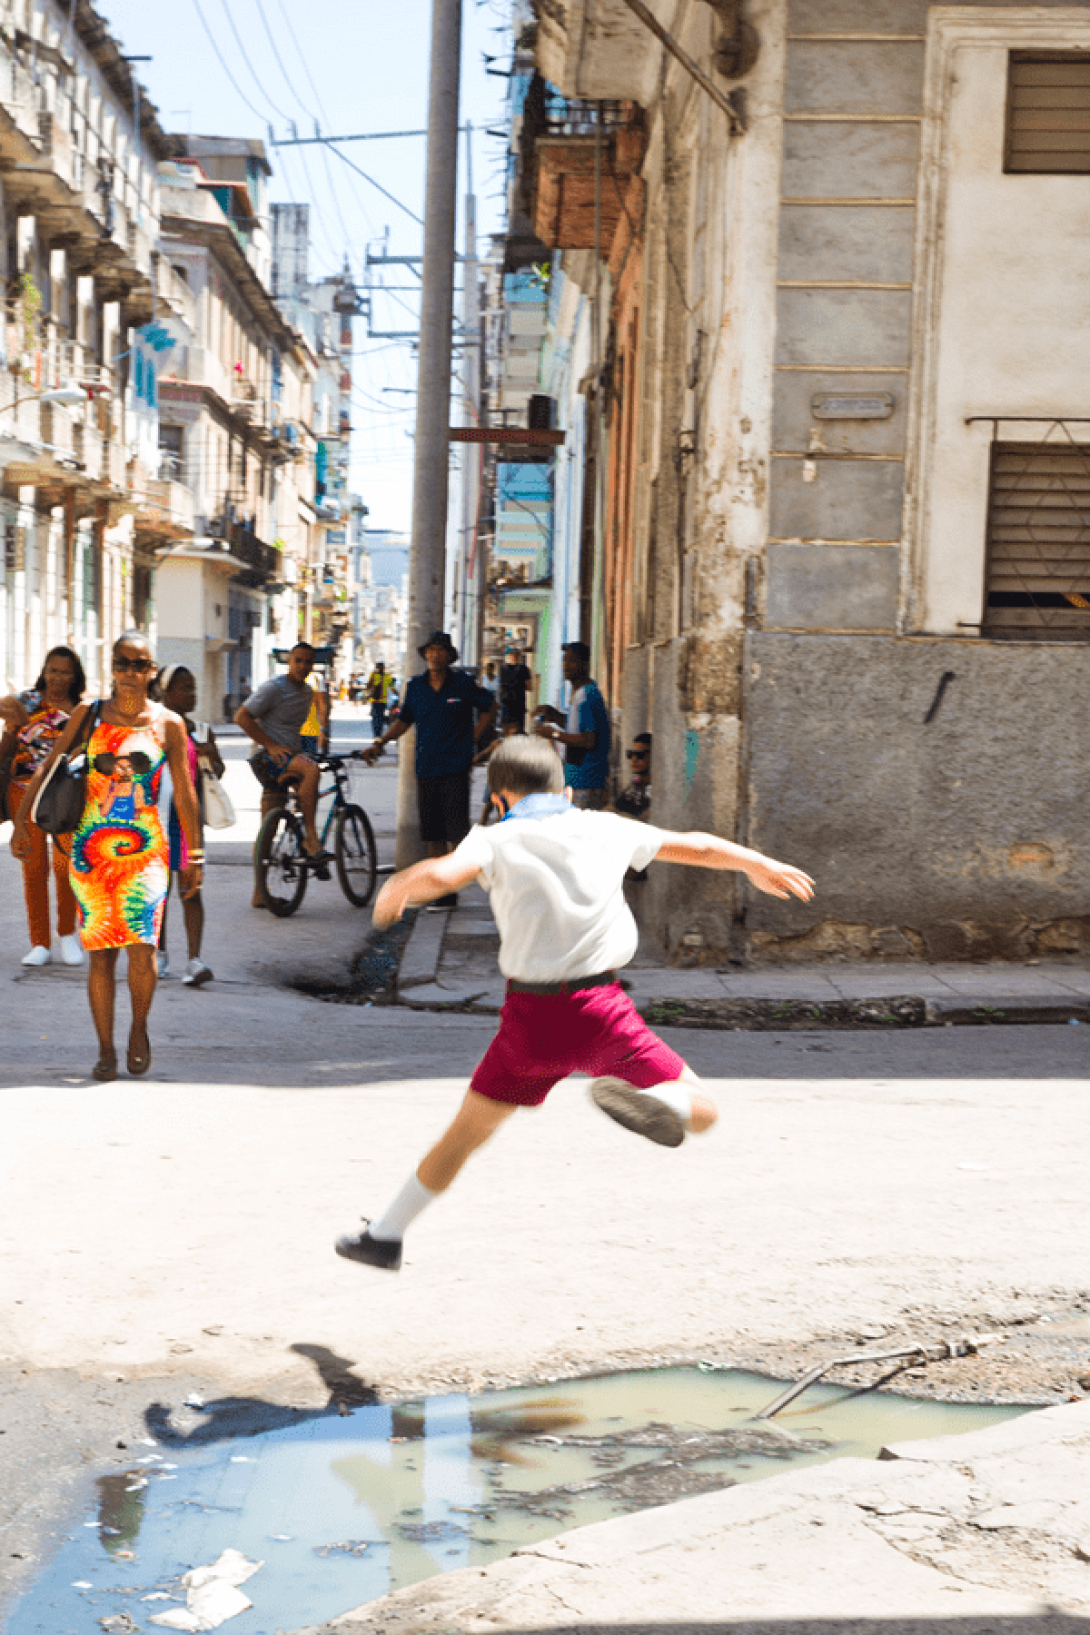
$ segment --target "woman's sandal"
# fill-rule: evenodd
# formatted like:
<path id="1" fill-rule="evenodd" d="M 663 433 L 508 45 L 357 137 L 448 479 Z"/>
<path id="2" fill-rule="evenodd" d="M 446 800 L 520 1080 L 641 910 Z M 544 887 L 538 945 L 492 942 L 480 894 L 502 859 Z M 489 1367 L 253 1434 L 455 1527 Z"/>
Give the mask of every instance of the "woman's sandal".
<path id="1" fill-rule="evenodd" d="M 96 1081 L 104 1082 L 116 1079 L 117 1075 L 117 1058 L 116 1051 L 101 1051 L 98 1061 L 91 1070 L 91 1075 Z"/>
<path id="2" fill-rule="evenodd" d="M 131 1035 L 127 1052 L 127 1068 L 130 1076 L 143 1076 L 148 1070 L 151 1063 L 151 1055 L 150 1042 L 146 1036 L 143 1048 L 134 1047 Z"/>

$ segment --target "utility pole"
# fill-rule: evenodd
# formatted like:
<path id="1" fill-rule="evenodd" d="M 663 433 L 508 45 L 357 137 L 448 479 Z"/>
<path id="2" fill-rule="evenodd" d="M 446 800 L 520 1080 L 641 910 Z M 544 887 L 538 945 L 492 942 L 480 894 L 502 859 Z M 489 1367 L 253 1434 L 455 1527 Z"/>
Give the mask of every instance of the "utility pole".
<path id="1" fill-rule="evenodd" d="M 461 466 L 461 524 L 456 583 L 461 643 L 464 657 L 468 663 L 479 663 L 481 656 L 481 622 L 476 582 L 477 524 L 482 452 L 480 445 L 464 444 Z M 466 184 L 464 238 L 462 321 L 464 339 L 462 381 L 464 389 L 465 419 L 467 425 L 481 425 L 481 363 L 479 341 L 480 325 L 477 252 L 476 247 L 476 201 L 473 190 L 472 159 L 472 125 L 466 124 Z"/>
<path id="2" fill-rule="evenodd" d="M 453 294 L 456 241 L 459 90 L 461 55 L 461 0 L 432 0 L 432 19 L 421 306 L 411 545 L 410 550 L 406 678 L 418 668 L 417 650 L 444 621 L 445 543 L 448 510 Z M 424 855 L 419 830 L 414 759 L 415 731 L 403 739 L 399 767 L 396 862 L 401 869 Z"/>

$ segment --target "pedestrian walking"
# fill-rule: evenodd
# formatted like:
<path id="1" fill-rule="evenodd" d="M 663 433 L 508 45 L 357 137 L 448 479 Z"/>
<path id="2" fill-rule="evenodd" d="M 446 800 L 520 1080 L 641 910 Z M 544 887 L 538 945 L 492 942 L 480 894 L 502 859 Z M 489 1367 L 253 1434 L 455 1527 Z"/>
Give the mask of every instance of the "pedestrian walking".
<path id="1" fill-rule="evenodd" d="M 505 655 L 505 661 L 500 670 L 498 681 L 501 707 L 501 725 L 513 724 L 519 733 L 525 730 L 527 691 L 532 681 L 532 675 L 519 650 L 510 648 Z"/>
<path id="2" fill-rule="evenodd" d="M 363 755 L 372 765 L 388 743 L 398 740 L 412 725 L 417 728 L 415 757 L 421 837 L 433 858 L 441 857 L 464 838 L 470 829 L 470 779 L 474 752 L 489 732 L 495 719 L 497 701 L 466 672 L 452 668 L 459 656 L 447 632 L 435 631 L 419 650 L 427 668 L 408 682 L 398 717 Z M 456 907 L 456 893 L 446 893 L 435 906 L 441 908 Z"/>
<path id="3" fill-rule="evenodd" d="M 572 688 L 571 700 L 566 712 L 548 705 L 540 706 L 535 713 L 538 734 L 563 747 L 565 777 L 575 805 L 586 810 L 601 810 L 605 807 L 610 758 L 611 732 L 608 711 L 597 685 L 590 677 L 590 649 L 579 640 L 562 645 L 562 668 L 564 679 Z"/>
<path id="4" fill-rule="evenodd" d="M 127 1070 L 135 1077 L 147 1073 L 151 1060 L 148 1020 L 157 981 L 156 951 L 168 884 L 169 856 L 167 835 L 159 814 L 158 795 L 164 764 L 169 766 L 188 857 L 182 876 L 182 898 L 200 888 L 203 865 L 198 810 L 187 761 L 185 728 L 180 718 L 149 698 L 148 687 L 156 668 L 145 634 L 132 630 L 119 637 L 112 650 L 113 693 L 93 707 L 80 705 L 29 784 L 16 824 L 12 851 L 23 858 L 30 844 L 25 817 L 48 771 L 59 756 L 81 741 L 89 725 L 85 806 L 72 839 L 70 877 L 80 910 L 80 937 L 88 956 L 88 995 L 100 1051 L 91 1075 L 102 1082 L 118 1076 L 114 1041 L 116 967 L 121 948 L 127 949 L 132 1019 L 127 1052 Z"/>
<path id="5" fill-rule="evenodd" d="M 86 677 L 78 656 L 67 646 L 57 646 L 47 654 L 40 674 L 30 690 L 0 700 L 0 720 L 5 724 L 0 750 L 0 766 L 7 765 L 10 776 L 5 802 L 0 800 L 0 818 L 16 818 L 32 777 L 43 764 L 86 691 Z M 30 947 L 21 964 L 40 968 L 52 960 L 48 884 L 51 862 L 56 903 L 56 923 L 62 962 L 72 967 L 83 963 L 82 946 L 76 929 L 78 909 L 69 878 L 70 836 L 48 835 L 27 817 L 25 825 L 26 851 L 21 860 Z"/>
<path id="6" fill-rule="evenodd" d="M 187 764 L 198 799 L 199 847 L 203 853 L 203 806 L 201 794 L 201 773 L 205 770 L 221 778 L 225 769 L 211 727 L 193 719 L 197 701 L 196 681 L 191 671 L 181 664 L 163 668 L 158 677 L 159 698 L 167 709 L 180 717 L 185 727 Z M 160 789 L 160 806 L 166 817 L 169 848 L 169 870 L 168 889 L 159 936 L 157 963 L 159 979 L 169 974 L 167 926 L 170 883 L 177 878 L 180 886 L 189 859 L 188 848 L 174 796 L 173 783 L 168 766 L 164 771 Z M 183 985 L 199 987 L 213 980 L 213 972 L 201 956 L 205 919 L 202 890 L 198 889 L 182 899 L 183 916 L 187 947 L 187 963 L 182 979 Z"/>
<path id="7" fill-rule="evenodd" d="M 387 674 L 384 661 L 377 661 L 367 681 L 367 697 L 370 703 L 373 741 L 381 736 L 385 726 L 389 693 L 392 685 L 392 677 Z"/>
<path id="8" fill-rule="evenodd" d="M 609 813 L 580 810 L 565 797 L 560 762 L 550 746 L 534 737 L 512 736 L 498 746 L 488 765 L 489 793 L 503 820 L 493 828 L 476 827 L 450 857 L 427 860 L 397 874 L 382 887 L 373 912 L 376 927 L 387 928 L 406 910 L 479 880 L 489 893 L 501 940 L 499 963 L 508 983 L 498 1033 L 478 1066 L 456 1117 L 380 1217 L 366 1223 L 363 1232 L 336 1240 L 338 1255 L 392 1272 L 400 1269 L 404 1233 L 421 1212 L 449 1187 L 467 1160 L 519 1106 L 538 1107 L 559 1080 L 577 1071 L 596 1075 L 589 1093 L 597 1106 L 617 1123 L 663 1146 L 677 1147 L 688 1133 L 705 1133 L 717 1120 L 716 1106 L 686 1062 L 648 1028 L 620 984 L 618 972 L 635 954 L 639 934 L 621 889 L 626 868 L 661 861 L 743 872 L 760 889 L 777 897 L 810 900 L 814 884 L 804 872 L 707 833 L 674 834 Z"/>

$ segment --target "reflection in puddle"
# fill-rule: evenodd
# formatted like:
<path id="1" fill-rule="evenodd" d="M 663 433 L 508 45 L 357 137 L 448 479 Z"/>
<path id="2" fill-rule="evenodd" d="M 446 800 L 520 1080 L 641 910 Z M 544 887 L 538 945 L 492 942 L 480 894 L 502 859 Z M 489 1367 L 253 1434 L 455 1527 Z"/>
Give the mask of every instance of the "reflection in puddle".
<path id="1" fill-rule="evenodd" d="M 773 1422 L 753 1424 L 750 1417 L 777 1393 L 776 1381 L 733 1371 L 687 1368 L 604 1376 L 534 1388 L 358 1408 L 344 1416 L 324 1410 L 245 1438 L 215 1439 L 216 1403 L 207 1406 L 206 1434 L 148 1454 L 127 1471 L 97 1480 L 97 1513 L 79 1520 L 52 1566 L 12 1611 L 7 1635 L 53 1635 L 89 1629 L 127 1612 L 137 1625 L 184 1602 L 180 1575 L 233 1547 L 264 1566 L 245 1586 L 254 1606 L 230 1620 L 230 1635 L 265 1635 L 325 1619 L 441 1571 L 485 1564 L 565 1529 L 842 1455 L 874 1456 L 883 1443 L 982 1427 L 1025 1410 L 929 1403 L 821 1384 Z"/>

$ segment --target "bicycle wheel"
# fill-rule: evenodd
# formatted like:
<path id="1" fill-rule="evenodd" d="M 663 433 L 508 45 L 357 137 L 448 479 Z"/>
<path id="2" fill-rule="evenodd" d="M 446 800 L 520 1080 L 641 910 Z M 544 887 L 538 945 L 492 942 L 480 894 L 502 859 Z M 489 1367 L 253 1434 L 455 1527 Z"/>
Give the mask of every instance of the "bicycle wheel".
<path id="1" fill-rule="evenodd" d="M 307 887 L 308 871 L 303 863 L 303 831 L 299 819 L 285 807 L 271 812 L 262 826 L 257 843 L 257 880 L 268 908 L 278 917 L 286 917 L 294 913 L 301 903 Z"/>
<path id="2" fill-rule="evenodd" d="M 377 869 L 377 857 L 372 827 L 365 811 L 357 805 L 347 805 L 338 812 L 334 838 L 334 858 L 339 882 L 346 897 L 354 906 L 363 907 L 368 904 L 374 891 Z"/>

